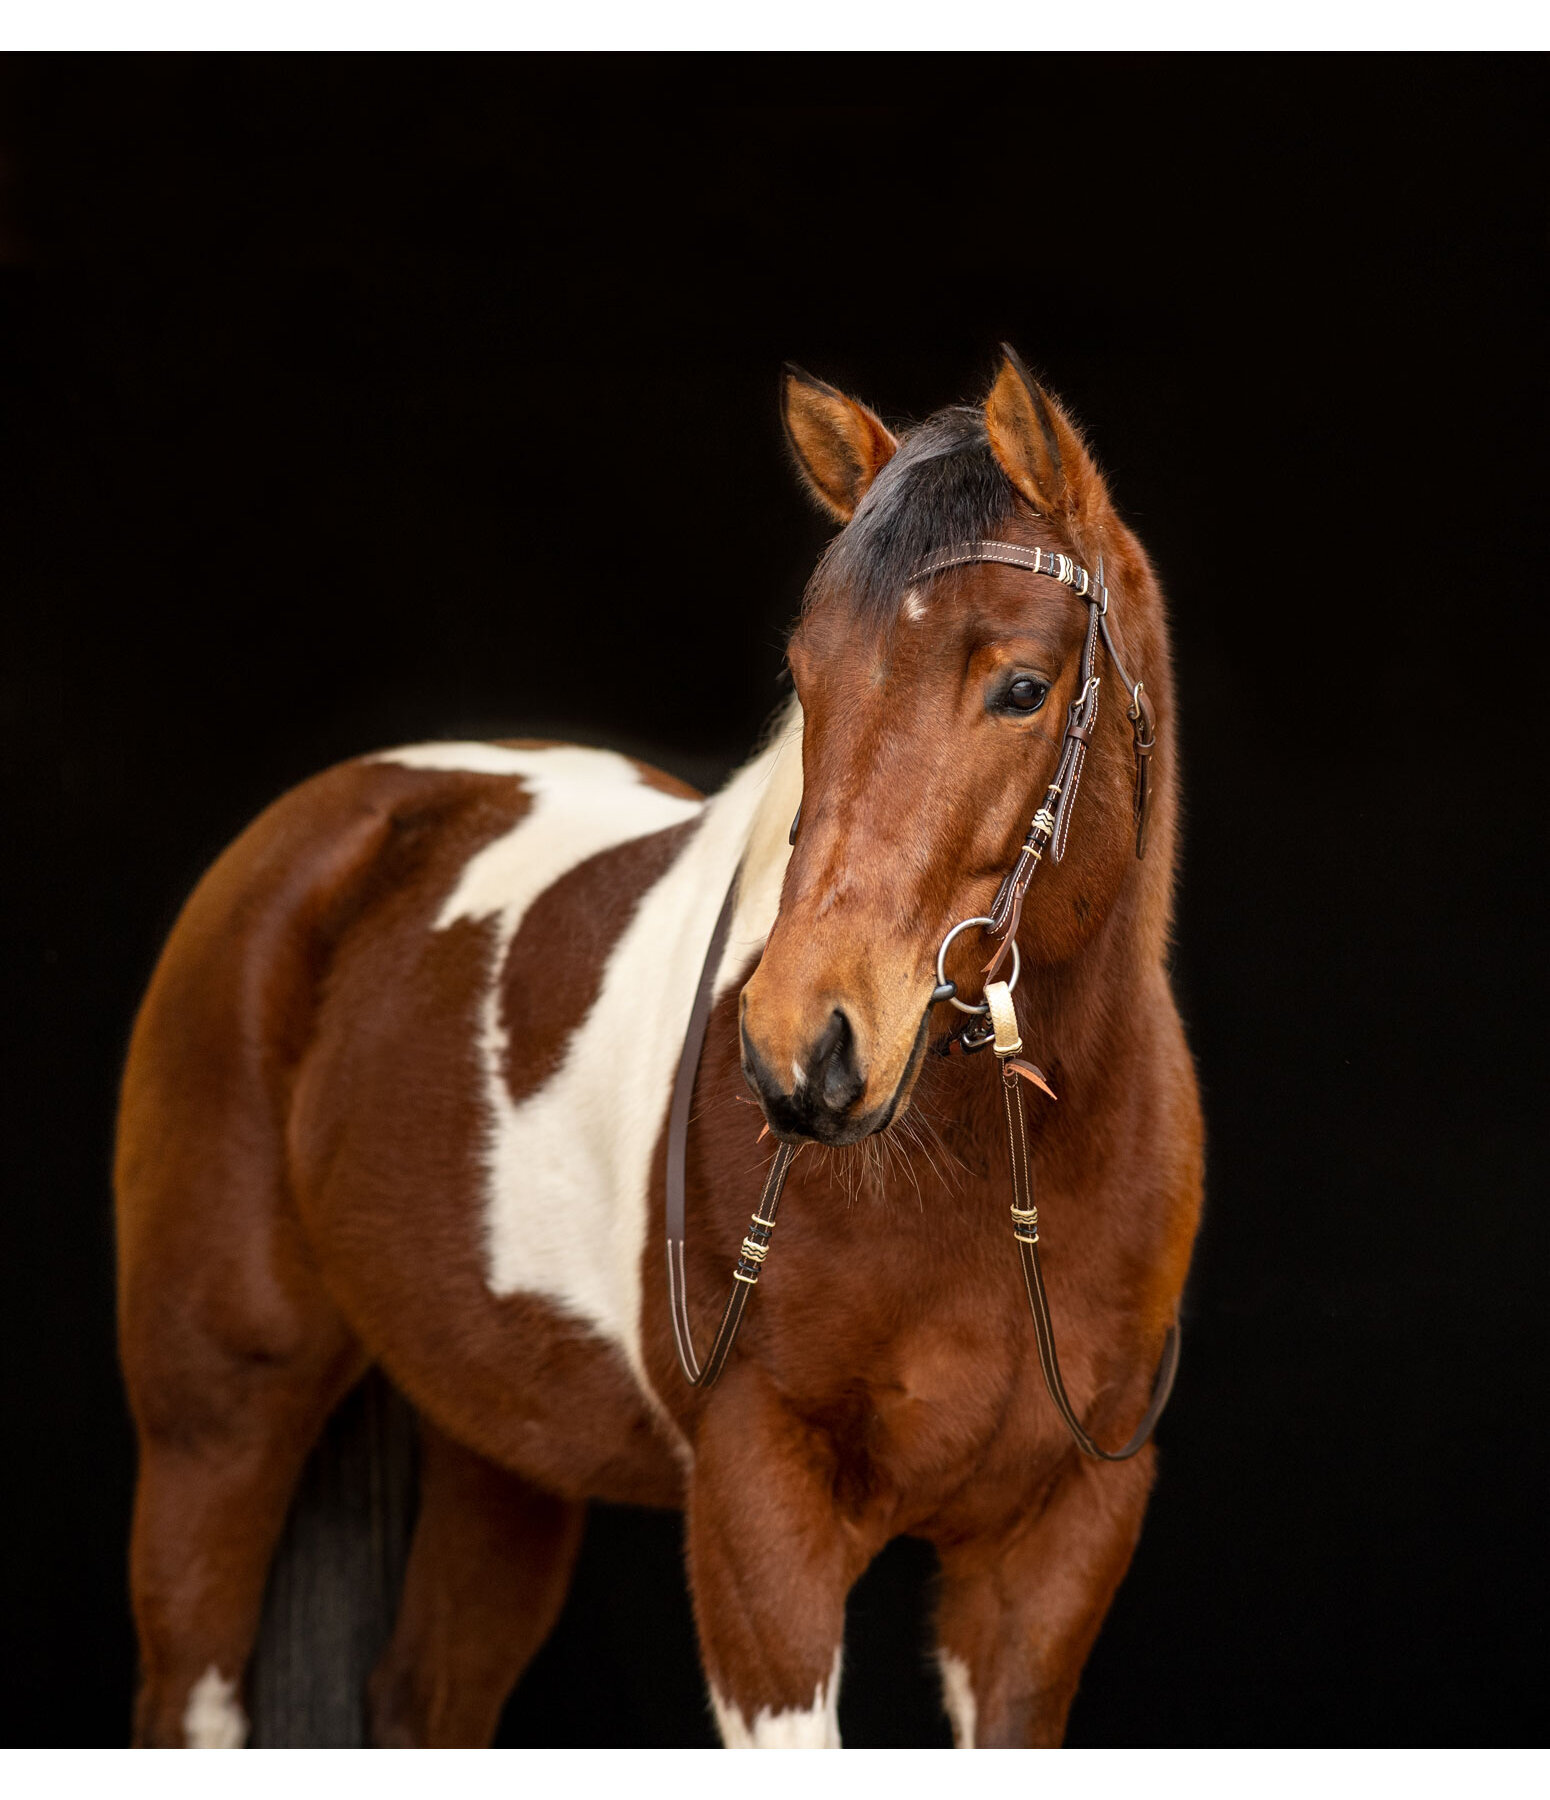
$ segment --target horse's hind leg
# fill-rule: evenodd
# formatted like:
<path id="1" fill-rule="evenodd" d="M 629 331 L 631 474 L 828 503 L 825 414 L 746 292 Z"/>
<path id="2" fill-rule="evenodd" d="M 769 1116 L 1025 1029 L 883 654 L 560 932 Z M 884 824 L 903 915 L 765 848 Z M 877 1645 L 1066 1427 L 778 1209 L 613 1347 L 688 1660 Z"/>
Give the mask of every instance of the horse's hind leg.
<path id="1" fill-rule="evenodd" d="M 141 1685 L 135 1716 L 136 1742 L 158 1746 L 235 1747 L 247 1736 L 240 1691 L 258 1621 L 270 1560 L 303 1464 L 327 1416 L 359 1370 L 360 1361 L 346 1339 L 333 1356 L 284 1367 L 246 1364 L 213 1346 L 199 1346 L 198 1400 L 181 1380 L 139 1408 L 140 1457 L 129 1567 L 141 1656 Z"/>
<path id="2" fill-rule="evenodd" d="M 420 1507 L 395 1634 L 371 1682 L 371 1716 L 374 1741 L 387 1746 L 477 1747 L 490 1743 L 505 1699 L 548 1635 L 564 1601 L 580 1543 L 585 1507 L 542 1492 L 454 1442 L 423 1421 Z"/>
<path id="3" fill-rule="evenodd" d="M 236 1234 L 223 1255 L 206 1244 L 187 1260 L 175 1242 L 156 1260 L 137 1259 L 126 1282 L 123 1309 L 124 1364 L 140 1447 L 130 1561 L 131 1588 L 141 1656 L 141 1685 L 135 1713 L 135 1740 L 149 1746 L 235 1747 L 247 1734 L 240 1689 L 258 1620 L 271 1555 L 307 1454 L 334 1406 L 361 1372 L 365 1359 L 325 1295 L 300 1269 L 267 1267 Z"/>
<path id="4" fill-rule="evenodd" d="M 136 1734 L 147 1743 L 232 1741 L 243 1733 L 239 1688 L 258 1618 L 269 1560 L 304 1460 L 329 1413 L 368 1362 L 325 1288 L 300 1218 L 287 1149 L 290 1118 L 332 957 L 382 848 L 394 837 L 393 813 L 359 766 L 322 778 L 269 809 L 215 862 L 190 898 L 161 956 L 137 1018 L 124 1074 L 115 1166 L 121 1356 L 140 1448 L 130 1576 L 143 1665 Z"/>

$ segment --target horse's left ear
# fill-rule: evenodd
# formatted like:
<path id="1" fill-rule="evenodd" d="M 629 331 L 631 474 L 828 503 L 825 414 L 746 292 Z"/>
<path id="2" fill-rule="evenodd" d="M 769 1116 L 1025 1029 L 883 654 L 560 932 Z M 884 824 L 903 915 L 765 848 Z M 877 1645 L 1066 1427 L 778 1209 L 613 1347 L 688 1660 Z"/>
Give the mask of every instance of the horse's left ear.
<path id="1" fill-rule="evenodd" d="M 985 404 L 986 424 L 993 453 L 1010 481 L 1038 512 L 1079 522 L 1093 514 L 1103 494 L 1103 482 L 1082 440 L 1055 400 L 1032 378 L 1015 349 L 1003 343 L 1003 364 Z"/>
<path id="2" fill-rule="evenodd" d="M 787 436 L 806 485 L 823 507 L 839 520 L 848 521 L 874 478 L 897 450 L 897 441 L 869 408 L 789 362 L 782 372 L 782 413 Z"/>

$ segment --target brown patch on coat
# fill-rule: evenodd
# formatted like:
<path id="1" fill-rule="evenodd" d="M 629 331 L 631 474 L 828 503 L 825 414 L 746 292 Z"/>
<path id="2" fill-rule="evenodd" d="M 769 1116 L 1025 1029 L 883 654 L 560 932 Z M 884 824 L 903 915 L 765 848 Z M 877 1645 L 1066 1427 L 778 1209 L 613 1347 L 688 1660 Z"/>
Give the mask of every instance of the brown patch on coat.
<path id="1" fill-rule="evenodd" d="M 566 872 L 532 902 L 507 953 L 500 979 L 501 1021 L 509 1037 L 505 1079 L 514 1102 L 537 1092 L 558 1071 L 568 1042 L 595 1006 L 610 955 L 645 895 L 676 861 L 701 822 L 696 818 L 603 851 Z"/>

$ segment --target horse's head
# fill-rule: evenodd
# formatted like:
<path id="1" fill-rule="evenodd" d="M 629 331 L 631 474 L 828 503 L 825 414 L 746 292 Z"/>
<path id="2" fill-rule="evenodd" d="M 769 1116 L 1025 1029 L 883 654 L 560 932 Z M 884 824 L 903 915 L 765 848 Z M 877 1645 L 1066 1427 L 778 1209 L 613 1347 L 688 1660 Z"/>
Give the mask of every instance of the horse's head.
<path id="1" fill-rule="evenodd" d="M 927 1047 L 937 948 L 953 923 L 988 912 L 1062 757 L 1070 702 L 1081 694 L 1089 606 L 1053 578 L 995 562 L 975 562 L 923 577 L 917 573 L 950 545 L 986 541 L 1062 554 L 1093 570 L 1101 558 L 1123 653 L 1154 707 L 1167 705 L 1166 648 L 1158 595 L 1142 550 L 1113 512 L 1103 481 L 1070 421 L 1009 351 L 983 408 L 948 408 L 897 440 L 868 408 L 793 368 L 784 379 L 785 424 L 802 475 L 822 505 L 844 523 L 815 574 L 788 653 L 804 715 L 802 806 L 778 917 L 741 1004 L 744 1069 L 776 1133 L 844 1145 L 885 1127 L 906 1103 Z M 1129 697 L 1101 666 L 1100 704 L 1067 861 L 1047 865 L 1030 892 L 1021 943 L 1027 979 L 1072 957 L 1102 929 L 1135 866 Z M 992 946 L 972 930 L 955 941 L 946 972 L 974 1000 Z"/>

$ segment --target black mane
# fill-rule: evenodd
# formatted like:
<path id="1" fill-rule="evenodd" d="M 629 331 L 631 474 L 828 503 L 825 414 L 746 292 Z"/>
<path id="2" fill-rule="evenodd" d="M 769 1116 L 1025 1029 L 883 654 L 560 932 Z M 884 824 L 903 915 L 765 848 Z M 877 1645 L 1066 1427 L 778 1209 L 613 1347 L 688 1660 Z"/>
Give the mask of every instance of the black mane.
<path id="1" fill-rule="evenodd" d="M 958 542 L 993 536 L 1014 510 L 1014 491 L 990 449 L 983 413 L 971 407 L 952 407 L 934 415 L 905 437 L 863 498 L 851 520 L 829 546 L 808 584 L 804 605 L 809 608 L 832 596 L 841 596 L 857 614 L 882 626 L 892 622 L 912 573 L 934 551 Z"/>

